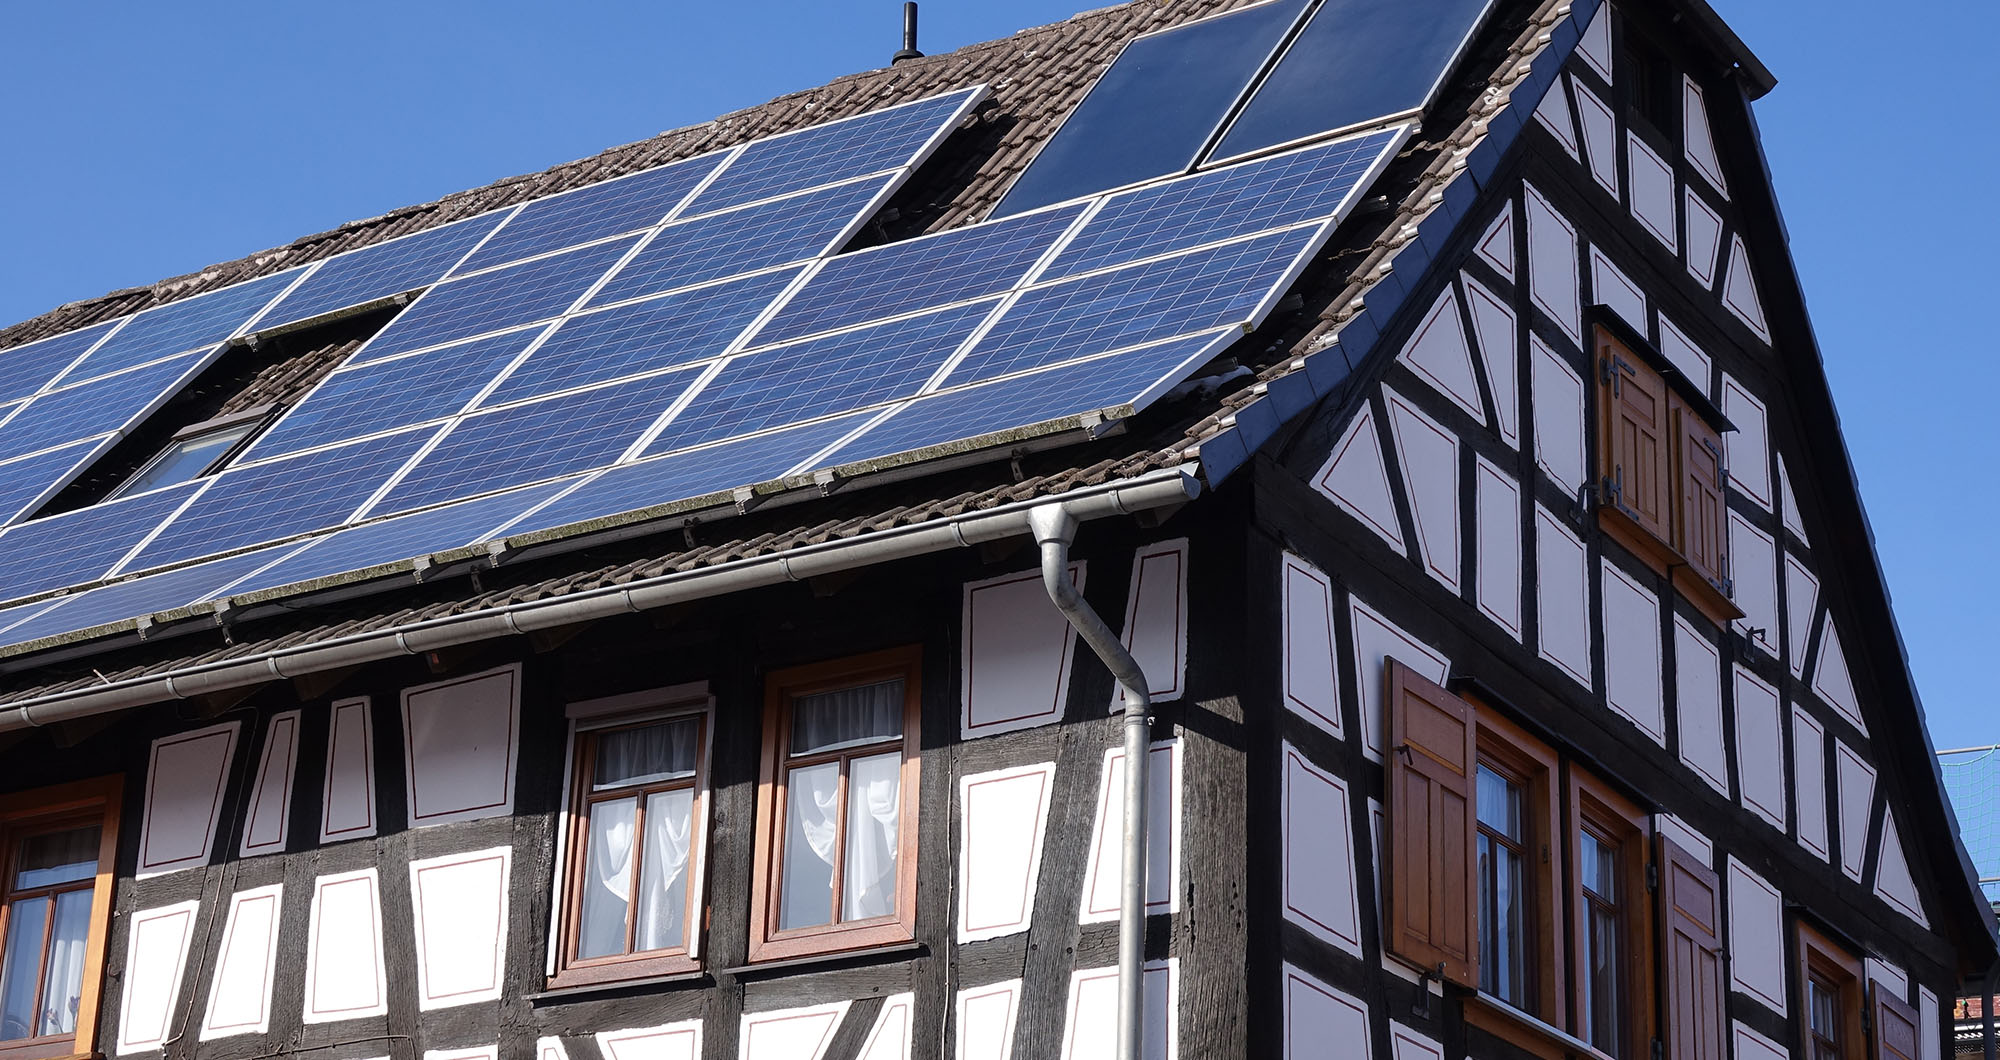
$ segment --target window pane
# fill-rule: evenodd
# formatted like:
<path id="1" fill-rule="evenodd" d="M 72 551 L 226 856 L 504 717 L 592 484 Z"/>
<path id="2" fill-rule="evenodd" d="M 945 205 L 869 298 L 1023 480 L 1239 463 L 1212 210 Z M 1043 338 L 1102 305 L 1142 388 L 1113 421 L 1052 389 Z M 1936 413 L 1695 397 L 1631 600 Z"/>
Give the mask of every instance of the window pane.
<path id="1" fill-rule="evenodd" d="M 904 684 L 901 678 L 871 685 L 801 696 L 794 699 L 791 751 L 794 755 L 896 739 L 902 736 Z"/>
<path id="2" fill-rule="evenodd" d="M 832 919 L 833 868 L 839 819 L 838 794 L 839 764 L 831 762 L 789 772 L 783 855 L 779 923 L 780 930 L 828 924 Z"/>
<path id="3" fill-rule="evenodd" d="M 630 902 L 636 800 L 629 798 L 595 804 L 589 808 L 587 852 L 579 928 L 578 956 L 584 958 L 626 953 L 627 912 Z"/>
<path id="4" fill-rule="evenodd" d="M 201 475 L 259 423 L 253 420 L 237 426 L 175 442 L 132 478 L 117 488 L 112 497 L 139 493 L 164 486 L 191 480 Z"/>
<path id="5" fill-rule="evenodd" d="M 1478 768 L 1476 798 L 1478 823 L 1516 842 L 1524 842 L 1522 828 L 1522 807 L 1523 793 L 1520 787 L 1482 763 Z"/>
<path id="6" fill-rule="evenodd" d="M 36 1015 L 36 993 L 40 977 L 39 957 L 50 905 L 48 897 L 41 897 L 13 903 L 10 908 L 4 960 L 4 971 L 0 971 L 0 1041 L 32 1037 L 39 1022 Z"/>
<path id="7" fill-rule="evenodd" d="M 1616 848 L 1600 841 L 1588 832 L 1582 832 L 1579 852 L 1582 880 L 1582 886 L 1606 901 L 1615 903 L 1618 899 Z"/>
<path id="8" fill-rule="evenodd" d="M 1477 840 L 1479 864 L 1481 946 L 1480 989 L 1522 1009 L 1529 1008 L 1525 914 L 1525 867 L 1517 854 L 1482 833 Z"/>
<path id="9" fill-rule="evenodd" d="M 14 884 L 15 890 L 45 887 L 86 880 L 96 874 L 101 832 L 96 825 L 30 837 L 21 843 L 19 865 Z"/>
<path id="10" fill-rule="evenodd" d="M 901 753 L 891 753 L 853 760 L 850 766 L 843 921 L 895 914 L 896 903 Z"/>
<path id="11" fill-rule="evenodd" d="M 94 896 L 93 890 L 75 890 L 58 895 L 43 994 L 43 1009 L 39 1035 L 75 1033 L 91 910 Z"/>
<path id="12" fill-rule="evenodd" d="M 1617 918 L 1614 912 L 1592 903 L 1588 916 L 1587 965 L 1585 980 L 1587 1032 L 1586 1037 L 1594 1046 L 1613 1056 L 1623 1056 L 1619 1018 L 1620 989 L 1618 971 L 1620 944 Z"/>
<path id="13" fill-rule="evenodd" d="M 693 794 L 689 788 L 649 795 L 645 810 L 645 838 L 639 914 L 635 952 L 678 948 L 684 945 Z"/>
<path id="14" fill-rule="evenodd" d="M 591 790 L 643 784 L 693 775 L 698 751 L 699 723 L 689 718 L 596 734 L 596 757 Z"/>

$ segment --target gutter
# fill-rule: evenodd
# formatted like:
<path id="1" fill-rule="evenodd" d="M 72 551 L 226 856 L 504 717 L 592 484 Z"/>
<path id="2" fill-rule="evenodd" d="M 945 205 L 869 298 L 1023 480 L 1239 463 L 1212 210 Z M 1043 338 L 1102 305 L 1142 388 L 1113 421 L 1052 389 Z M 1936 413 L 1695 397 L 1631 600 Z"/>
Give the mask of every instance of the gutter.
<path id="1" fill-rule="evenodd" d="M 1118 1060 L 1141 1060 L 1144 1009 L 1143 972 L 1146 919 L 1148 772 L 1150 752 L 1149 681 L 1130 651 L 1078 592 L 1069 575 L 1069 549 L 1079 525 L 1079 515 L 1070 501 L 1046 501 L 1029 512 L 1029 520 L 1040 549 L 1043 581 L 1049 597 L 1091 649 L 1113 673 L 1122 689 L 1125 780 L 1121 857 L 1117 1046 Z"/>
<path id="2" fill-rule="evenodd" d="M 0 706 L 0 733 L 44 726 L 165 701 L 194 697 L 505 636 L 529 633 L 840 572 L 1032 533 L 1032 510 L 1052 502 L 1047 497 L 954 516 L 648 578 L 551 599 L 527 601 L 462 614 L 422 620 L 332 639 L 293 644 L 249 655 L 40 696 Z M 1059 505 L 1075 520 L 1088 520 L 1176 506 L 1199 496 L 1202 488 L 1190 464 L 1064 493 Z"/>

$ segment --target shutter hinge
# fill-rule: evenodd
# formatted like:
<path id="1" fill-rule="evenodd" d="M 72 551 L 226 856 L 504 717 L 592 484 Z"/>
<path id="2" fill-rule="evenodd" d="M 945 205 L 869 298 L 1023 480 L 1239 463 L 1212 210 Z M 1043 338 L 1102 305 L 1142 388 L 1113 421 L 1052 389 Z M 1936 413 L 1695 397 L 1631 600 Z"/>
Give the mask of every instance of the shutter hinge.
<path id="1" fill-rule="evenodd" d="M 1657 893 L 1659 886 L 1659 876 L 1658 863 L 1650 860 L 1646 865 L 1645 877 L 1648 893 Z"/>
<path id="2" fill-rule="evenodd" d="M 1650 1050 L 1651 1060 L 1664 1060 L 1665 1049 L 1663 1041 L 1659 1037 L 1655 1037 L 1650 1040 Z"/>

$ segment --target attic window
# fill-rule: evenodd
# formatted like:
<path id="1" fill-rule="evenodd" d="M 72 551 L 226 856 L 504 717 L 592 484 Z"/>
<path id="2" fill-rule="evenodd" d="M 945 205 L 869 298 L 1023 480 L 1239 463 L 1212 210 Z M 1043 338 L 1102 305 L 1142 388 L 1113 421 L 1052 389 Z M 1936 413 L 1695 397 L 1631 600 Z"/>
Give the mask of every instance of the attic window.
<path id="1" fill-rule="evenodd" d="M 1630 73 L 1627 79 L 1631 111 L 1662 136 L 1671 140 L 1676 134 L 1680 107 L 1679 80 L 1666 56 L 1637 32 L 1628 28 L 1624 38 L 1623 67 Z"/>
<path id="2" fill-rule="evenodd" d="M 104 500 L 111 500 L 193 480 L 211 473 L 240 451 L 280 411 L 277 405 L 266 406 L 190 425 L 180 430 L 162 450 L 109 494 Z"/>

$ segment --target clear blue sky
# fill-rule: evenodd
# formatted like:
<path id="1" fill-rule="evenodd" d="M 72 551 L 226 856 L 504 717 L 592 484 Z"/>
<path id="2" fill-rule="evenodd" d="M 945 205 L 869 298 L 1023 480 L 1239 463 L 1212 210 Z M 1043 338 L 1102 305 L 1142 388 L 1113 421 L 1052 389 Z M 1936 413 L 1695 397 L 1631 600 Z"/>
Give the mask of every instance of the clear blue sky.
<path id="1" fill-rule="evenodd" d="M 179 274 L 340 224 L 702 120 L 884 62 L 898 45 L 899 3 L 862 0 L 530 4 L 513 0 L 352 0 L 319 4 L 195 0 L 178 4 L 0 3 L 0 102 L 0 321 L 22 320 L 63 302 Z M 1977 404 L 2000 390 L 2000 368 L 1986 324 L 1994 298 L 2000 209 L 1990 191 L 2000 162 L 1990 101 L 2000 97 L 2000 7 L 1989 0 L 1935 0 L 1920 18 L 1895 16 L 1874 0 L 1715 0 L 1782 82 L 1757 108 L 1827 363 L 1938 746 L 2000 742 L 2000 716 L 1988 707 L 2000 580 L 1990 553 L 2000 520 L 1988 414 Z M 923 49 L 939 52 L 1065 17 L 1093 0 L 931 0 L 924 5 Z"/>

